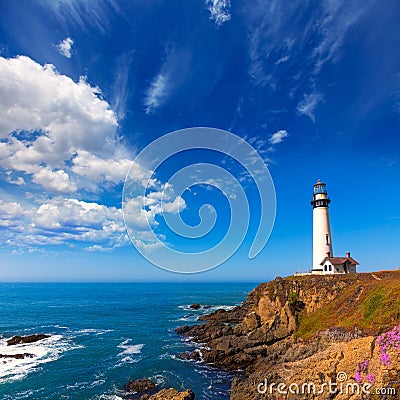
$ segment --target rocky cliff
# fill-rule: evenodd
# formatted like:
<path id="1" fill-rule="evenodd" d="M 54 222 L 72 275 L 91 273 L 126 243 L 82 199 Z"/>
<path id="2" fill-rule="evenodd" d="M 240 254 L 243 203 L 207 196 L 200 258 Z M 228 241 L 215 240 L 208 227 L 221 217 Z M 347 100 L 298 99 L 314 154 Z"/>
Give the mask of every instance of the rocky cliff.
<path id="1" fill-rule="evenodd" d="M 243 370 L 243 378 L 235 378 L 232 384 L 231 400 L 256 399 L 352 399 L 367 398 L 400 399 L 400 328 L 396 328 L 400 323 L 400 270 L 341 276 L 305 276 L 281 278 L 262 284 L 252 291 L 243 305 L 230 311 L 221 310 L 202 318 L 207 322 L 201 325 L 179 327 L 176 332 L 191 337 L 199 344 L 199 350 L 204 361 L 230 371 Z M 367 392 L 362 395 L 350 392 L 349 384 L 357 384 L 359 390 Z M 386 390 L 384 395 L 376 393 L 381 388 Z M 368 390 L 361 385 L 372 384 Z M 331 391 L 322 384 L 332 386 Z M 332 394 L 336 384 L 337 391 Z M 302 389 L 303 384 L 309 385 Z"/>

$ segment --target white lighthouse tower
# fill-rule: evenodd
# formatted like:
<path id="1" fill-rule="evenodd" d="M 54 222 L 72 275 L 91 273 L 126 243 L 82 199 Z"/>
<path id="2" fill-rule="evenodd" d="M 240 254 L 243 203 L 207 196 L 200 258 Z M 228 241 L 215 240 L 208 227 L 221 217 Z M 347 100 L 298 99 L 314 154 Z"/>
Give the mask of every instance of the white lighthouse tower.
<path id="1" fill-rule="evenodd" d="M 311 202 L 313 209 L 313 273 L 320 273 L 322 270 L 320 264 L 327 255 L 333 256 L 330 224 L 328 211 L 330 200 L 327 193 L 326 184 L 319 180 L 314 186 L 313 199 Z"/>
<path id="2" fill-rule="evenodd" d="M 355 273 L 358 262 L 350 256 L 350 252 L 346 253 L 346 257 L 333 257 L 331 232 L 328 209 L 330 201 L 326 188 L 326 184 L 319 180 L 314 186 L 312 203 L 313 209 L 313 267 L 310 273 L 322 275 L 332 274 Z"/>

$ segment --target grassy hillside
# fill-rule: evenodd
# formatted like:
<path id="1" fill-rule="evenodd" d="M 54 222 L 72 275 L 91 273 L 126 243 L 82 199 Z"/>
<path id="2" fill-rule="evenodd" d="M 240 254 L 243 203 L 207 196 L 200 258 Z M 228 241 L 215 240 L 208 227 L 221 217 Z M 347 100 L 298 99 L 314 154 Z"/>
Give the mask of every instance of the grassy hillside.
<path id="1" fill-rule="evenodd" d="M 298 328 L 295 334 L 298 337 L 308 338 L 318 331 L 327 329 L 330 327 L 352 329 L 356 327 L 366 333 L 376 334 L 387 330 L 400 323 L 400 270 L 393 271 L 382 271 L 374 273 L 364 273 L 355 275 L 339 276 L 336 278 L 348 281 L 345 287 L 338 297 L 328 304 L 319 309 L 309 313 L 301 313 L 300 315 Z"/>

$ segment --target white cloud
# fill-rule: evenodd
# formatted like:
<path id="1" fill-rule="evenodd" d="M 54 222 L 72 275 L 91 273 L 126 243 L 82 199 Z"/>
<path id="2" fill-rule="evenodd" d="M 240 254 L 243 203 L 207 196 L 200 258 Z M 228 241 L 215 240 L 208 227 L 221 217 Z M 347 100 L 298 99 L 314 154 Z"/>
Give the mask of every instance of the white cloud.
<path id="1" fill-rule="evenodd" d="M 90 182 L 97 183 L 104 181 L 107 181 L 116 184 L 123 182 L 129 169 L 133 165 L 132 161 L 126 158 L 124 159 L 109 159 L 101 158 L 85 150 L 79 150 L 71 162 L 73 162 L 72 171 L 78 175 L 86 177 Z M 146 175 L 145 170 L 136 164 L 133 168 L 136 177 L 139 179 Z M 130 173 L 133 177 L 133 172 Z"/>
<path id="2" fill-rule="evenodd" d="M 15 178 L 12 177 L 12 171 L 7 171 L 6 174 L 6 181 L 11 184 L 19 186 L 21 186 L 25 184 L 25 180 L 20 176 L 19 176 Z"/>
<path id="3" fill-rule="evenodd" d="M 0 138 L 5 138 L 0 144 L 0 166 L 9 171 L 18 171 L 30 175 L 33 182 L 42 185 L 45 189 L 55 193 L 76 191 L 78 183 L 81 187 L 86 187 L 87 182 L 71 180 L 73 172 L 70 168 L 72 159 L 90 154 L 95 158 L 109 161 L 115 156 L 123 156 L 124 174 L 128 169 L 126 151 L 118 143 L 116 134 L 117 120 L 108 103 L 102 99 L 99 88 L 91 86 L 82 77 L 78 83 L 64 75 L 59 74 L 51 64 L 43 66 L 27 57 L 19 57 L 10 59 L 0 58 Z M 104 179 L 112 179 L 121 174 L 121 160 L 116 164 L 110 164 L 114 167 L 118 167 L 113 174 L 105 175 Z M 79 173 L 81 177 L 86 175 Z"/>
<path id="4" fill-rule="evenodd" d="M 2 232 L 2 241 L 13 247 L 29 249 L 34 245 L 64 245 L 75 246 L 79 243 L 90 243 L 89 247 L 97 245 L 106 248 L 112 248 L 119 247 L 128 243 L 121 210 L 114 207 L 109 207 L 93 202 L 87 202 L 69 198 L 57 197 L 39 205 L 23 206 L 16 202 L 5 202 L 0 199 L 0 226 L 11 228 Z"/>
<path id="5" fill-rule="evenodd" d="M 100 98 L 100 89 L 89 84 L 82 78 L 79 82 L 74 82 L 71 78 L 59 74 L 52 65 L 40 65 L 28 57 L 21 56 L 11 59 L 0 58 L 0 134 L 3 138 L 13 131 L 43 131 L 49 139 L 44 150 L 55 150 L 59 154 L 64 147 L 67 151 L 81 147 L 94 151 L 100 151 L 114 140 L 115 130 L 118 124 L 115 116 L 108 103 Z"/>
<path id="6" fill-rule="evenodd" d="M 153 80 L 150 85 L 146 93 L 144 103 L 146 107 L 146 113 L 150 114 L 155 111 L 155 109 L 159 108 L 162 104 L 167 96 L 167 90 L 168 82 L 167 77 L 164 72 L 160 72 Z"/>
<path id="7" fill-rule="evenodd" d="M 217 26 L 220 26 L 231 19 L 230 10 L 230 0 L 205 0 L 206 7 L 210 13 L 210 19 L 214 21 Z"/>
<path id="8" fill-rule="evenodd" d="M 70 181 L 70 177 L 65 171 L 61 170 L 54 171 L 47 167 L 42 167 L 38 172 L 34 173 L 32 178 L 33 182 L 41 185 L 45 189 L 55 193 L 68 193 L 75 192 L 77 189 L 76 184 Z"/>
<path id="9" fill-rule="evenodd" d="M 162 204 L 162 212 L 165 213 L 178 214 L 186 208 L 186 204 L 183 198 L 179 196 L 178 196 L 171 202 L 165 202 L 165 200 Z"/>
<path id="10" fill-rule="evenodd" d="M 71 50 L 74 43 L 74 40 L 69 37 L 68 37 L 62 41 L 56 46 L 60 54 L 66 57 L 67 58 L 71 58 Z"/>
<path id="11" fill-rule="evenodd" d="M 268 140 L 268 142 L 272 145 L 274 145 L 282 142 L 284 138 L 285 138 L 288 136 L 288 132 L 285 130 L 280 130 L 271 135 L 271 136 Z"/>
<path id="12" fill-rule="evenodd" d="M 297 107 L 297 111 L 301 114 L 308 116 L 314 123 L 315 121 L 315 110 L 318 105 L 323 99 L 323 95 L 319 93 L 315 92 L 312 92 L 312 93 L 305 95 L 298 105 Z"/>
<path id="13" fill-rule="evenodd" d="M 5 202 L 0 199 L 0 227 L 7 227 L 18 226 L 20 218 L 23 216 L 24 212 L 21 206 L 16 202 Z"/>
<path id="14" fill-rule="evenodd" d="M 155 220 L 156 216 L 165 213 L 177 214 L 186 208 L 186 204 L 183 198 L 179 196 L 173 197 L 169 197 L 163 189 L 146 195 L 146 197 L 138 196 L 127 200 L 124 209 L 124 217 L 127 224 L 131 230 L 135 231 L 135 238 L 138 232 L 147 231 L 156 228 L 159 223 Z"/>
<path id="15" fill-rule="evenodd" d="M 156 225 L 156 216 L 164 212 L 177 213 L 185 207 L 184 200 L 177 197 L 160 196 L 160 192 L 168 187 L 151 178 L 152 172 L 132 162 L 127 149 L 119 142 L 117 134 L 117 119 L 109 105 L 102 97 L 99 89 L 90 85 L 83 78 L 78 82 L 58 73 L 52 65 L 42 66 L 29 58 L 23 56 L 11 59 L 0 58 L 0 140 L 0 167 L 4 169 L 3 178 L 10 183 L 27 186 L 27 190 L 34 193 L 25 201 L 37 202 L 26 207 L 14 201 L 0 204 L 0 226 L 11 228 L 0 232 L 0 241 L 13 247 L 29 249 L 33 246 L 58 245 L 74 247 L 85 242 L 87 251 L 105 251 L 127 244 L 128 240 L 121 209 L 78 199 L 81 192 L 92 194 L 123 182 L 130 167 L 130 177 L 144 187 L 148 184 L 154 190 L 145 199 L 145 206 L 137 199 L 134 217 L 136 226 L 144 228 L 144 220 Z M 133 239 L 142 246 L 153 246 L 143 228 Z M 167 60 L 163 67 L 167 74 L 174 74 L 177 60 L 173 57 Z M 161 100 L 160 93 L 153 92 L 149 108 L 157 106 Z"/>

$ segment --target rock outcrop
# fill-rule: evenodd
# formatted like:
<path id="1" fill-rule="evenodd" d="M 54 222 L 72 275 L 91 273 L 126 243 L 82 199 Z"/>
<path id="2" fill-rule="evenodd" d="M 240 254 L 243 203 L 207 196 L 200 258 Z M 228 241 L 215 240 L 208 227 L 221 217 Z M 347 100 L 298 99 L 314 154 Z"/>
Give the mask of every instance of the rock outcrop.
<path id="1" fill-rule="evenodd" d="M 368 360 L 368 371 L 363 371 L 365 384 L 367 375 L 376 387 L 395 388 L 399 385 L 400 361 L 398 355 L 400 346 L 392 353 L 390 366 L 382 364 L 380 347 L 376 345 L 377 337 L 400 323 L 400 271 L 384 271 L 376 273 L 333 276 L 305 276 L 281 278 L 262 284 L 252 291 L 243 305 L 229 311 L 220 310 L 202 318 L 207 323 L 200 325 L 179 327 L 177 333 L 190 337 L 197 343 L 204 361 L 229 371 L 244 370 L 245 379 L 235 378 L 232 384 L 231 400 L 260 399 L 329 399 L 332 395 L 328 392 L 314 395 L 310 393 L 304 394 L 260 393 L 257 386 L 266 381 L 286 385 L 312 382 L 320 384 L 338 383 L 338 373 L 343 371 L 347 375 L 346 383 L 357 383 L 355 377 L 362 362 Z M 336 393 L 334 399 L 354 398 Z M 385 395 L 385 399 L 398 398 Z"/>
<path id="2" fill-rule="evenodd" d="M 0 354 L 0 358 L 3 358 L 8 359 L 6 358 L 19 359 L 31 358 L 35 357 L 35 355 L 30 353 L 20 353 L 18 354 Z"/>
<path id="3" fill-rule="evenodd" d="M 23 336 L 15 336 L 7 340 L 7 346 L 22 344 L 33 343 L 46 338 L 50 337 L 50 335 L 42 334 L 31 334 L 33 335 Z"/>
<path id="4" fill-rule="evenodd" d="M 175 389 L 171 388 L 169 389 L 163 389 L 157 393 L 153 395 L 150 395 L 146 394 L 142 396 L 140 400 L 194 400 L 195 396 L 193 392 L 189 389 L 182 392 L 180 392 Z"/>
<path id="5" fill-rule="evenodd" d="M 137 393 L 141 393 L 150 389 L 152 389 L 156 387 L 155 383 L 149 379 L 137 379 L 139 380 L 135 380 L 129 381 L 125 386 L 124 384 L 124 389 L 127 391 Z"/>

